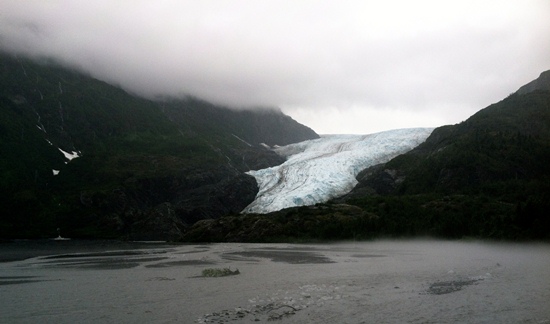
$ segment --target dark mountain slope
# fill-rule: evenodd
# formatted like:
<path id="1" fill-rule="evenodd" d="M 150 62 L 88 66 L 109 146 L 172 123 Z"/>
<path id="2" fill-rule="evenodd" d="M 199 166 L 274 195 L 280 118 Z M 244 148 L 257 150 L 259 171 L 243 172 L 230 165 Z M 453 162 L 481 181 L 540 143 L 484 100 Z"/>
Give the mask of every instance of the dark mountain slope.
<path id="1" fill-rule="evenodd" d="M 223 108 L 195 98 L 189 98 L 184 101 L 167 101 L 162 103 L 162 111 L 173 121 L 179 125 L 184 125 L 187 129 L 199 132 L 230 134 L 239 138 L 252 145 L 264 143 L 270 146 L 277 145 L 284 145 L 319 137 L 312 130 L 298 123 L 278 110 L 266 109 L 256 111 L 244 110 L 232 110 Z M 186 105 L 185 109 L 181 109 L 182 104 Z"/>
<path id="2" fill-rule="evenodd" d="M 536 81 L 537 86 L 529 92 L 520 91 L 478 112 L 463 123 L 436 128 L 424 143 L 408 153 L 398 156 L 387 163 L 364 170 L 357 177 L 359 182 L 352 192 L 327 204 L 289 209 L 265 215 L 240 215 L 196 223 L 186 234 L 185 240 L 249 241 L 341 239 L 424 235 L 451 238 L 469 237 L 503 239 L 550 239 L 550 96 L 550 92 L 538 87 L 545 81 Z"/>
<path id="3" fill-rule="evenodd" d="M 37 62 L 1 53 L 0 59 L 0 202 L 2 209 L 0 220 L 0 237 L 30 237 L 54 235 L 56 227 L 61 227 L 66 236 L 153 238 L 157 239 L 176 238 L 184 228 L 198 219 L 216 217 L 243 209 L 254 197 L 258 188 L 253 178 L 242 173 L 247 170 L 265 167 L 280 163 L 282 159 L 258 143 L 281 145 L 318 137 L 313 131 L 278 111 L 268 110 L 258 112 L 229 110 L 196 99 L 152 101 L 131 95 L 120 89 L 50 62 Z M 70 153 L 77 152 L 80 157 L 69 162 L 60 150 Z"/>
<path id="4" fill-rule="evenodd" d="M 485 185 L 489 182 L 513 180 L 532 180 L 550 174 L 550 165 L 546 162 L 550 156 L 550 91 L 536 91 L 522 95 L 515 94 L 496 104 L 490 106 L 480 111 L 461 124 L 437 128 L 425 142 L 411 152 L 398 157 L 384 165 L 385 170 L 393 170 L 396 179 L 402 171 L 404 179 L 394 190 L 403 193 L 417 193 L 434 190 L 439 191 L 472 190 Z"/>
<path id="5" fill-rule="evenodd" d="M 536 179 L 550 171 L 547 161 L 550 145 L 550 98 L 547 92 L 534 92 L 524 95 L 514 95 L 477 113 L 463 123 L 452 126 L 446 126 L 436 129 L 426 141 L 414 150 L 387 163 L 383 169 L 393 170 L 394 178 L 404 177 L 403 181 L 394 187 L 397 193 L 419 193 L 428 191 L 451 192 L 458 190 L 476 190 L 490 182 L 510 180 L 525 180 Z M 367 177 L 365 181 L 373 183 L 376 177 Z"/>
<path id="6" fill-rule="evenodd" d="M 519 94 L 524 94 L 535 91 L 536 90 L 541 90 L 550 91 L 550 70 L 548 71 L 542 72 L 538 78 L 532 81 L 518 89 L 516 93 Z"/>
<path id="7" fill-rule="evenodd" d="M 536 89 L 531 92 L 519 92 L 478 112 L 463 123 L 437 128 L 425 142 L 409 153 L 399 156 L 387 163 L 365 170 L 358 177 L 359 185 L 343 200 L 364 206 L 370 205 L 367 210 L 381 212 L 372 205 L 381 204 L 389 208 L 382 212 L 389 218 L 398 214 L 402 222 L 408 224 L 418 221 L 418 217 L 429 217 L 410 227 L 410 232 L 421 232 L 446 236 L 483 236 L 517 238 L 548 238 L 550 234 L 550 219 L 547 215 L 550 198 L 550 110 L 550 91 Z M 400 212 L 387 206 L 406 202 L 415 206 L 409 208 L 410 213 Z"/>

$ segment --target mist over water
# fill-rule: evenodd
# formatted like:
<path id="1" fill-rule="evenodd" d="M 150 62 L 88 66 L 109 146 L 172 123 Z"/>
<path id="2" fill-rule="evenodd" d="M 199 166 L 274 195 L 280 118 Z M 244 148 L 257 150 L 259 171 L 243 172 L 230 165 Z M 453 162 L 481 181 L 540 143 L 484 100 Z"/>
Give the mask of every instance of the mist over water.
<path id="1" fill-rule="evenodd" d="M 516 243 L 460 242 L 428 240 L 405 240 L 322 244 L 235 244 L 181 245 L 96 243 L 73 241 L 42 244 L 36 243 L 4 243 L 0 245 L 1 260 L 16 260 L 0 263 L 0 323 L 96 323 L 100 322 L 121 323 L 150 322 L 209 323 L 231 322 L 238 323 L 274 320 L 284 323 L 550 323 L 550 274 L 550 244 Z M 202 269 L 221 268 L 239 269 L 239 274 L 215 278 L 202 277 Z M 27 257 L 34 254 L 38 256 L 17 261 L 17 256 Z"/>

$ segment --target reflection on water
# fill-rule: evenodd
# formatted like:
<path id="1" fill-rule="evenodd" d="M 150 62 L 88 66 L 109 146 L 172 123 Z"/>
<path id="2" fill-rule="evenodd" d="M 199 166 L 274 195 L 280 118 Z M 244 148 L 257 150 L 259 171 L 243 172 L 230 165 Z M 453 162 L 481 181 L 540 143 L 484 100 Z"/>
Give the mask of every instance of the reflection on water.
<path id="1" fill-rule="evenodd" d="M 239 260 L 238 258 L 234 258 L 234 256 L 241 256 L 245 258 L 250 258 L 247 260 L 256 260 L 253 258 L 267 258 L 274 262 L 282 262 L 292 264 L 315 264 L 330 263 L 334 262 L 329 258 L 321 254 L 308 251 L 298 251 L 296 250 L 292 251 L 278 250 L 271 248 L 272 249 L 260 250 L 256 249 L 252 250 L 224 253 L 222 257 L 229 260 Z"/>
<path id="2" fill-rule="evenodd" d="M 0 276 L 0 286 L 5 285 L 20 284 L 37 282 L 42 281 L 39 277 L 33 276 Z"/>
<path id="3" fill-rule="evenodd" d="M 483 279 L 460 279 L 456 280 L 446 281 L 432 283 L 429 287 L 427 291 L 428 293 L 436 295 L 446 294 L 458 291 L 465 287 L 476 283 Z"/>
<path id="4" fill-rule="evenodd" d="M 173 261 L 156 263 L 145 265 L 145 267 L 150 268 L 163 268 L 167 267 L 184 266 L 192 266 L 207 265 L 211 265 L 215 263 L 213 261 L 201 260 L 180 260 L 178 261 Z"/>
<path id="5" fill-rule="evenodd" d="M 0 322 L 178 322 L 185 323 L 275 321 L 286 323 L 477 323 L 550 323 L 550 311 L 548 305 L 550 298 L 550 244 L 502 244 L 477 242 L 421 241 L 380 241 L 359 243 L 321 244 L 226 244 L 192 245 L 140 244 L 113 242 L 62 242 L 60 246 L 27 241 L 0 245 L 0 260 L 11 261 L 0 263 Z M 205 268 L 224 268 L 239 269 L 239 275 L 214 278 L 201 277 Z"/>

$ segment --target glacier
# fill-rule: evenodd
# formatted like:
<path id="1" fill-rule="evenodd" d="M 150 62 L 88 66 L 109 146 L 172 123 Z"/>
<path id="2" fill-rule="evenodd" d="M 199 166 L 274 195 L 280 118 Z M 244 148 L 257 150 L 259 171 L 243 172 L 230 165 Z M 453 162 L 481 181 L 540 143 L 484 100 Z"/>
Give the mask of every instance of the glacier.
<path id="1" fill-rule="evenodd" d="M 254 176 L 259 186 L 259 191 L 254 201 L 244 209 L 241 213 L 268 213 L 291 207 L 312 205 L 324 202 L 343 195 L 351 191 L 357 183 L 356 177 L 359 172 L 371 166 L 386 162 L 398 155 L 409 151 L 425 141 L 432 132 L 434 128 L 412 128 L 392 130 L 366 135 L 325 135 L 318 139 L 305 141 L 272 149 L 277 153 L 287 159 L 284 163 L 277 166 L 259 170 L 248 171 L 247 174 Z"/>

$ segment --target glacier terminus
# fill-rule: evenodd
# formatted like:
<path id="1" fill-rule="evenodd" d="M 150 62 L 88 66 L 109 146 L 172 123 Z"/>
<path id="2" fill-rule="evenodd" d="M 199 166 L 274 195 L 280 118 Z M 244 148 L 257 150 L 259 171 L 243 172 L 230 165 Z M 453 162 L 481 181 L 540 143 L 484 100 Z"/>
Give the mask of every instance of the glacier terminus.
<path id="1" fill-rule="evenodd" d="M 367 135 L 325 135 L 318 139 L 306 141 L 285 146 L 274 148 L 275 153 L 287 158 L 283 164 L 269 168 L 246 172 L 255 177 L 259 187 L 259 191 L 254 201 L 241 212 L 243 213 L 268 213 L 291 207 L 313 205 L 317 203 L 322 203 L 350 192 L 357 183 L 356 177 L 359 172 L 373 165 L 387 162 L 394 157 L 411 150 L 426 140 L 434 128 L 412 128 L 386 131 Z"/>

